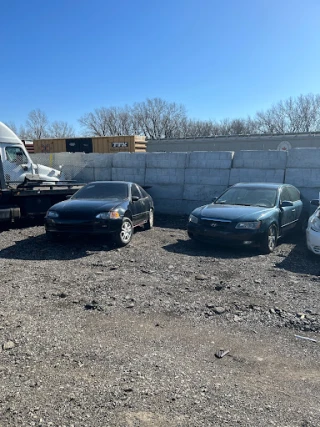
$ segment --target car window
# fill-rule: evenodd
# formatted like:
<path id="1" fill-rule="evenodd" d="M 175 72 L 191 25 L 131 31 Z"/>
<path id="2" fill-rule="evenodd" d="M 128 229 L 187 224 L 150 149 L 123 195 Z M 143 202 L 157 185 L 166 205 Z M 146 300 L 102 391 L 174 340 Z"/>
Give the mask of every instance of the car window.
<path id="1" fill-rule="evenodd" d="M 141 198 L 141 195 L 139 190 L 137 186 L 138 185 L 132 184 L 131 189 L 132 196 L 136 196 L 140 198 Z"/>
<path id="2" fill-rule="evenodd" d="M 275 189 L 266 188 L 242 187 L 232 187 L 226 191 L 223 195 L 218 198 L 215 203 L 218 204 L 246 205 L 251 206 L 258 206 L 271 207 L 275 206 L 277 194 L 277 190 Z"/>
<path id="3" fill-rule="evenodd" d="M 141 187 L 139 185 L 139 189 L 141 193 L 143 198 L 144 198 L 148 197 L 148 193 Z"/>
<path id="4" fill-rule="evenodd" d="M 98 183 L 91 183 L 85 186 L 74 194 L 71 199 L 82 199 L 115 200 L 122 200 L 128 197 L 128 185 L 124 183 L 105 183 L 102 182 Z"/>
<path id="5" fill-rule="evenodd" d="M 300 192 L 294 187 L 287 187 L 288 191 L 290 195 L 290 201 L 294 201 L 293 202 L 300 200 Z"/>
<path id="6" fill-rule="evenodd" d="M 286 201 L 292 201 L 291 199 L 291 195 L 289 191 L 288 187 L 283 187 L 281 191 L 280 200 L 281 202 Z"/>

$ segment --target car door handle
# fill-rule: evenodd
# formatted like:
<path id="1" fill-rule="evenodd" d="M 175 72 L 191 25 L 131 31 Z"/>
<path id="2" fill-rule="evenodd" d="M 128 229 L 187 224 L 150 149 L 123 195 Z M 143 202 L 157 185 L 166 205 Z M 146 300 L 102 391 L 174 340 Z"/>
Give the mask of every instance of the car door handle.
<path id="1" fill-rule="evenodd" d="M 296 210 L 297 209 L 292 209 L 292 212 L 295 212 Z"/>

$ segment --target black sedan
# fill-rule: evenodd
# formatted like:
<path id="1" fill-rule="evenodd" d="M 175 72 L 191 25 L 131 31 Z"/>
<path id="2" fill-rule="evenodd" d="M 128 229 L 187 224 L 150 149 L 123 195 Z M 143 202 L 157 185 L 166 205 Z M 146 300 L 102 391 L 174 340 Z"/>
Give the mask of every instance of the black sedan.
<path id="1" fill-rule="evenodd" d="M 152 198 L 145 190 L 135 183 L 111 181 L 100 181 L 89 183 L 76 192 L 71 198 L 67 200 L 54 205 L 49 209 L 45 217 L 45 227 L 48 238 L 58 238 L 70 234 L 111 234 L 118 245 L 123 246 L 127 245 L 132 239 L 134 227 L 142 226 L 147 229 L 153 228 L 154 212 L 154 206 Z"/>
<path id="2" fill-rule="evenodd" d="M 299 190 L 291 185 L 285 184 L 251 183 L 238 183 L 228 189 L 218 198 L 208 205 L 197 208 L 189 215 L 188 234 L 191 239 L 209 241 L 218 243 L 245 244 L 258 244 L 264 253 L 271 253 L 276 246 L 278 238 L 294 228 L 301 222 L 303 207 Z"/>

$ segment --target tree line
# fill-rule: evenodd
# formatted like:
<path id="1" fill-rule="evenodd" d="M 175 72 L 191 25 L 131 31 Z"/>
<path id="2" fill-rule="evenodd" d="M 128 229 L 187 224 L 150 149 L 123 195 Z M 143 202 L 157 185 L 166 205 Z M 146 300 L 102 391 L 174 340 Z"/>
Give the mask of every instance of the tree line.
<path id="1" fill-rule="evenodd" d="M 86 113 L 78 119 L 82 136 L 143 135 L 150 139 L 207 137 L 219 135 L 258 134 L 277 134 L 320 131 L 320 94 L 308 94 L 280 101 L 264 111 L 258 111 L 253 117 L 217 120 L 198 120 L 189 118 L 185 106 L 174 102 L 169 102 L 160 98 L 147 99 L 142 102 L 135 103 L 131 106 L 118 107 L 114 106 L 97 108 L 90 112 Z M 73 126 L 64 121 L 56 121 L 50 122 L 46 113 L 36 108 L 28 114 L 25 124 L 18 127 L 13 121 L 5 123 L 22 139 L 63 138 L 76 136 Z"/>

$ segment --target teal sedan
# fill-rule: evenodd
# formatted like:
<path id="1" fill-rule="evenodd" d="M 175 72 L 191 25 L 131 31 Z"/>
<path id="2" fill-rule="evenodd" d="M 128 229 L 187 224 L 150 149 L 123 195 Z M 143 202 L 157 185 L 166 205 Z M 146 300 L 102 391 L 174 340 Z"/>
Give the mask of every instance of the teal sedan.
<path id="1" fill-rule="evenodd" d="M 258 245 L 263 253 L 269 253 L 274 251 L 278 239 L 288 232 L 296 228 L 303 218 L 303 204 L 298 188 L 288 184 L 264 183 L 238 183 L 227 190 L 210 204 L 196 208 L 189 216 L 188 229 L 188 236 L 193 239 L 223 244 Z"/>

